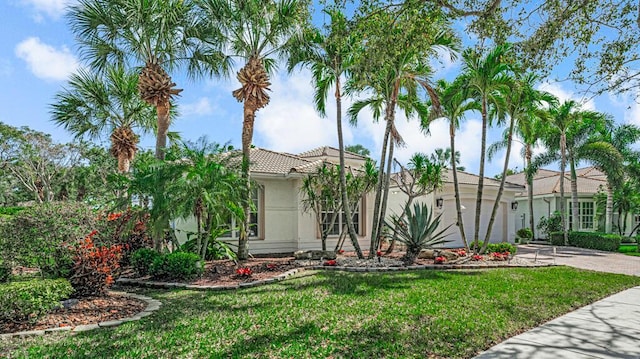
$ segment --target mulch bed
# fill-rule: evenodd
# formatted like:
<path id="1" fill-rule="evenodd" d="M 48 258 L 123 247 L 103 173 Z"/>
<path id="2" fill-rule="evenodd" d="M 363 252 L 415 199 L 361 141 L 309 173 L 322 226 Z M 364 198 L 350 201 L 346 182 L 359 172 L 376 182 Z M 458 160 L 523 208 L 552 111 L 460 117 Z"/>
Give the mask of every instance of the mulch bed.
<path id="1" fill-rule="evenodd" d="M 136 299 L 118 295 L 111 295 L 103 297 L 92 297 L 80 299 L 76 305 L 68 309 L 62 307 L 54 310 L 46 315 L 35 323 L 24 323 L 4 322 L 0 321 L 0 333 L 11 333 L 23 331 L 39 330 L 62 327 L 74 327 L 79 325 L 94 324 L 105 321 L 115 320 L 134 316 L 144 310 L 148 306 L 146 302 Z"/>

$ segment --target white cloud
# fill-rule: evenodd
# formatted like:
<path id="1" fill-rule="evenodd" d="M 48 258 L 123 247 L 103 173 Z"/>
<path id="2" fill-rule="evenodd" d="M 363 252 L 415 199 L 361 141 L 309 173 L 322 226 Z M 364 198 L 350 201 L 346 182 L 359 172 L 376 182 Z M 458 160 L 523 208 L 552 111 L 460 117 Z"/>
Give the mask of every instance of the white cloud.
<path id="1" fill-rule="evenodd" d="M 538 86 L 538 90 L 546 91 L 554 95 L 559 99 L 560 103 L 569 100 L 574 100 L 582 105 L 582 109 L 587 110 L 596 110 L 595 106 L 595 102 L 591 99 L 585 99 L 584 97 L 580 97 L 576 94 L 570 91 L 565 89 L 558 83 L 554 83 L 544 82 Z"/>
<path id="2" fill-rule="evenodd" d="M 78 61 L 68 48 L 64 46 L 58 49 L 44 43 L 38 37 L 30 37 L 18 44 L 15 49 L 15 53 L 17 57 L 25 61 L 30 70 L 36 77 L 47 80 L 54 80 L 58 81 L 67 79 L 69 75 L 78 69 L 79 65 Z"/>
<path id="3" fill-rule="evenodd" d="M 44 15 L 54 19 L 58 19 L 66 12 L 67 6 L 74 2 L 71 0 L 20 0 L 22 5 L 30 7 L 34 9 L 35 13 L 34 18 L 37 22 L 42 21 Z"/>
<path id="4" fill-rule="evenodd" d="M 324 145 L 336 145 L 337 139 L 334 112 L 335 114 L 335 105 L 330 96 L 327 103 L 327 118 L 321 118 L 314 109 L 313 102 L 313 89 L 310 83 L 310 73 L 305 70 L 289 76 L 283 75 L 273 76 L 271 88 L 273 94 L 271 101 L 267 107 L 257 112 L 255 126 L 255 142 L 260 146 L 278 151 L 297 153 Z M 345 142 L 349 143 L 353 140 L 353 135 L 348 125 L 343 126 Z M 343 109 L 346 109 L 348 105 L 344 104 Z"/>
<path id="5" fill-rule="evenodd" d="M 214 107 L 208 98 L 202 97 L 195 102 L 181 105 L 180 108 L 181 115 L 186 116 L 200 116 L 209 115 L 214 112 Z"/>

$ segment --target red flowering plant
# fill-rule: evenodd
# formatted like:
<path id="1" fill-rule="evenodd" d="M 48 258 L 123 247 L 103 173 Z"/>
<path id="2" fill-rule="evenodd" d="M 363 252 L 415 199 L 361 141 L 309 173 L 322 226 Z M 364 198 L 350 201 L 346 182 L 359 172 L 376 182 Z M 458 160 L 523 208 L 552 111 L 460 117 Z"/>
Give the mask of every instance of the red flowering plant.
<path id="1" fill-rule="evenodd" d="M 342 249 L 340 249 L 339 251 L 338 249 L 338 254 L 343 254 L 346 252 Z"/>
<path id="2" fill-rule="evenodd" d="M 99 235 L 94 238 L 94 242 L 104 245 L 121 245 L 123 252 L 122 257 L 124 264 L 128 263 L 128 258 L 131 253 L 141 248 L 151 248 L 151 241 L 146 224 L 149 219 L 149 214 L 142 211 L 135 211 L 128 207 L 127 211 L 103 214 L 98 216 L 98 225 Z"/>
<path id="3" fill-rule="evenodd" d="M 324 266 L 335 266 L 337 265 L 337 261 L 335 260 L 328 260 L 324 262 Z"/>
<path id="4" fill-rule="evenodd" d="M 461 257 L 465 257 L 467 254 L 465 249 L 461 248 L 453 251 Z"/>
<path id="5" fill-rule="evenodd" d="M 266 266 L 267 270 L 271 271 L 275 271 L 277 268 L 277 264 L 271 263 L 270 263 L 266 264 Z"/>
<path id="6" fill-rule="evenodd" d="M 510 252 L 506 251 L 504 252 L 494 252 L 490 254 L 491 259 L 497 261 L 504 261 L 508 259 L 510 254 Z"/>
<path id="7" fill-rule="evenodd" d="M 435 256 L 434 263 L 437 264 L 442 264 L 446 262 L 446 257 L 442 256 L 437 256 L 436 258 Z"/>
<path id="8" fill-rule="evenodd" d="M 376 252 L 377 257 L 381 257 L 383 255 L 382 251 L 378 250 Z"/>
<path id="9" fill-rule="evenodd" d="M 75 295 L 80 297 L 95 296 L 101 296 L 105 295 L 108 289 L 114 282 L 114 277 L 120 267 L 120 261 L 122 254 L 122 245 L 96 245 L 93 238 L 100 232 L 94 230 L 79 243 L 71 248 L 73 255 L 73 261 L 72 274 L 69 279 L 75 291 Z"/>
<path id="10" fill-rule="evenodd" d="M 247 278 L 252 276 L 253 272 L 250 267 L 244 267 L 236 269 L 236 275 L 239 277 L 243 278 Z"/>
<path id="11" fill-rule="evenodd" d="M 483 260 L 483 256 L 481 255 L 475 254 L 477 255 L 473 255 L 472 258 L 472 260 L 477 261 Z"/>

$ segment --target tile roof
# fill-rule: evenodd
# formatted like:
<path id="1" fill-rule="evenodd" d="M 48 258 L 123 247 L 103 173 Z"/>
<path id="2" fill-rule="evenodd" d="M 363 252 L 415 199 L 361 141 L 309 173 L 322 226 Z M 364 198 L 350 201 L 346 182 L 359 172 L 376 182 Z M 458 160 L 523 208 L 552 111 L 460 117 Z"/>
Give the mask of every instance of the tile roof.
<path id="1" fill-rule="evenodd" d="M 600 171 L 593 167 L 589 167 L 576 170 L 578 193 L 597 193 L 601 186 L 607 187 L 607 180 L 605 175 Z M 548 170 L 542 170 L 534 177 L 533 188 L 533 195 L 540 195 L 560 193 L 560 172 Z M 526 181 L 523 173 L 508 176 L 506 180 L 526 186 Z M 565 193 L 570 193 L 570 173 L 567 171 L 564 179 Z M 523 194 L 525 196 L 526 190 Z"/>
<path id="2" fill-rule="evenodd" d="M 302 158 L 324 157 L 326 156 L 331 157 L 335 157 L 335 158 L 339 157 L 339 149 L 329 146 L 320 147 L 310 150 L 301 153 L 297 155 Z M 360 160 L 365 160 L 367 157 L 351 152 L 345 150 L 345 158 Z"/>
<path id="3" fill-rule="evenodd" d="M 477 185 L 480 177 L 477 175 L 462 171 L 457 170 L 458 183 L 461 184 Z M 500 181 L 493 178 L 485 177 L 484 182 L 484 187 L 500 187 Z M 453 183 L 453 172 L 446 169 L 443 174 L 443 178 L 445 183 Z M 505 183 L 505 188 L 512 188 L 518 190 L 523 190 L 525 186 L 507 181 Z M 396 173 L 392 176 L 397 177 L 400 173 Z"/>
<path id="4" fill-rule="evenodd" d="M 314 171 L 318 163 L 322 164 L 322 161 L 310 161 L 292 154 L 281 152 L 277 152 L 255 147 L 251 149 L 251 161 L 250 170 L 252 173 L 273 174 L 278 174 L 285 175 L 295 171 L 301 173 L 310 173 Z"/>

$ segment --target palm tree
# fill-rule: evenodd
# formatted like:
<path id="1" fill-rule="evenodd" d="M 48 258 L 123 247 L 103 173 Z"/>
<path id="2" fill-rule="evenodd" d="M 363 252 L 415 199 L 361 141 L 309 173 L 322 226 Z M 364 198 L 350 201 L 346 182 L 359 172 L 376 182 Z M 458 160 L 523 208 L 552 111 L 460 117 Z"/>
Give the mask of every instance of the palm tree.
<path id="1" fill-rule="evenodd" d="M 634 150 L 631 146 L 640 140 L 640 128 L 631 124 L 625 124 L 614 127 L 608 126 L 601 134 L 593 133 L 581 150 L 581 156 L 591 160 L 597 168 L 606 174 L 607 178 L 607 197 L 605 217 L 605 232 L 610 233 L 612 229 L 614 190 L 618 189 L 629 188 L 626 184 L 626 172 L 630 172 L 631 166 L 640 162 L 640 152 Z"/>
<path id="2" fill-rule="evenodd" d="M 479 110 L 479 103 L 472 99 L 467 98 L 460 88 L 461 82 L 459 78 L 453 83 L 449 83 L 444 80 L 438 81 L 436 89 L 437 96 L 440 100 L 442 118 L 446 119 L 449 123 L 450 149 L 451 153 L 459 153 L 455 149 L 455 135 L 456 131 L 460 126 L 460 122 L 468 111 L 473 110 Z M 464 227 L 462 213 L 462 207 L 457 172 L 459 170 L 464 171 L 458 167 L 457 156 L 449 156 L 450 166 L 452 172 L 457 216 L 457 225 L 466 250 L 468 251 L 469 247 Z"/>
<path id="3" fill-rule="evenodd" d="M 324 11 L 330 18 L 331 23 L 328 27 L 329 34 L 324 35 L 319 31 L 312 30 L 308 43 L 312 49 L 306 49 L 305 43 L 295 47 L 294 52 L 289 60 L 289 71 L 299 63 L 311 68 L 315 92 L 314 97 L 315 106 L 320 115 L 326 117 L 326 100 L 332 87 L 335 88 L 334 95 L 336 106 L 336 123 L 338 139 L 339 157 L 339 185 L 342 201 L 342 207 L 346 216 L 347 230 L 352 244 L 359 258 L 363 257 L 358 241 L 351 213 L 346 188 L 346 174 L 344 154 L 345 150 L 342 125 L 342 94 L 341 77 L 348 73 L 350 64 L 350 58 L 352 54 L 353 40 L 350 36 L 346 16 L 338 9 L 325 9 Z"/>
<path id="4" fill-rule="evenodd" d="M 244 65 L 238 72 L 236 76 L 242 87 L 232 92 L 234 98 L 243 103 L 242 156 L 242 177 L 245 182 L 243 197 L 244 216 L 240 230 L 238 250 L 238 259 L 243 260 L 248 257 L 248 242 L 247 231 L 250 214 L 250 153 L 256 112 L 268 105 L 270 99 L 267 93 L 270 85 L 269 75 L 275 68 L 275 57 L 285 57 L 292 43 L 301 43 L 293 40 L 301 37 L 309 17 L 307 3 L 301 0 L 273 0 L 257 1 L 235 0 L 197 0 L 198 12 L 203 21 L 208 21 L 210 26 L 207 32 L 214 36 L 211 42 L 219 41 L 226 59 L 238 58 L 244 61 Z"/>
<path id="5" fill-rule="evenodd" d="M 394 146 L 404 144 L 395 126 L 395 112 L 397 107 L 403 110 L 409 119 L 416 113 L 420 118 L 422 123 L 428 123 L 429 114 L 435 118 L 439 109 L 439 101 L 435 93 L 431 78 L 433 73 L 429 63 L 429 56 L 433 56 L 436 48 L 444 49 L 453 56 L 453 49 L 457 46 L 447 23 L 430 13 L 396 12 L 388 10 L 371 13 L 360 25 L 363 39 L 367 40 L 362 52 L 357 55 L 357 66 L 351 79 L 351 88 L 356 91 L 372 94 L 369 98 L 355 102 L 348 112 L 351 122 L 356 123 L 359 112 L 366 107 L 371 107 L 375 121 L 380 118 L 383 111 L 386 124 L 382 147 L 378 182 L 376 190 L 369 257 L 373 257 L 380 243 L 380 232 L 384 223 L 393 157 Z M 426 92 L 436 110 L 431 113 L 419 97 L 419 90 Z"/>
<path id="6" fill-rule="evenodd" d="M 512 51 L 510 43 L 497 46 L 485 55 L 473 50 L 466 51 L 463 55 L 463 73 L 461 77 L 464 83 L 467 96 L 471 97 L 480 103 L 482 126 L 479 175 L 476 202 L 474 236 L 474 249 L 477 249 L 479 238 L 482 200 L 483 193 L 486 150 L 487 129 L 489 125 L 489 112 L 499 113 L 505 106 L 504 94 L 509 90 L 511 65 L 508 61 Z"/>
<path id="7" fill-rule="evenodd" d="M 439 164 L 445 168 L 451 167 L 451 163 L 455 163 L 456 169 L 460 171 L 464 171 L 467 169 L 463 166 L 460 166 L 461 152 L 457 151 L 453 154 L 450 147 L 445 148 L 436 148 L 430 156 L 431 161 Z M 444 113 L 444 106 L 441 99 L 441 106 Z"/>
<path id="8" fill-rule="evenodd" d="M 509 118 L 509 126 L 505 134 L 505 145 L 506 149 L 505 160 L 499 186 L 498 192 L 492 210 L 483 245 L 481 252 L 485 251 L 488 245 L 497 212 L 503 192 L 505 183 L 509 168 L 509 162 L 513 140 L 513 134 L 516 125 L 528 121 L 532 118 L 538 118 L 543 111 L 541 107 L 543 103 L 548 104 L 553 103 L 555 98 L 551 94 L 544 92 L 535 90 L 534 87 L 538 77 L 532 73 L 526 73 L 516 78 L 511 87 L 511 91 L 506 97 L 505 113 Z M 490 148 L 487 155 L 491 159 L 492 152 Z"/>
<path id="9" fill-rule="evenodd" d="M 179 65 L 186 64 L 187 72 L 193 76 L 200 76 L 206 71 L 214 74 L 224 70 L 225 64 L 218 53 L 197 39 L 202 36 L 201 29 L 191 20 L 192 8 L 192 1 L 174 0 L 79 0 L 77 4 L 70 6 L 68 15 L 72 31 L 80 41 L 82 55 L 95 70 L 105 71 L 109 64 L 142 68 L 137 86 L 141 99 L 155 107 L 157 116 L 156 158 L 163 159 L 167 141 L 167 135 L 171 120 L 170 111 L 172 104 L 172 99 L 183 90 L 177 88 L 167 71 L 175 70 Z"/>
<path id="10" fill-rule="evenodd" d="M 111 147 L 110 152 L 118 161 L 118 171 L 123 174 L 129 171 L 130 164 L 137 151 L 138 136 L 133 129 L 137 129 L 143 133 L 151 131 L 154 127 L 154 117 L 153 108 L 141 100 L 137 94 L 137 74 L 125 72 L 122 67 L 109 67 L 105 70 L 104 77 L 82 69 L 77 74 L 73 74 L 68 83 L 68 88 L 55 95 L 55 103 L 50 106 L 53 119 L 55 123 L 71 133 L 77 138 L 97 139 L 106 133 L 110 135 Z"/>

